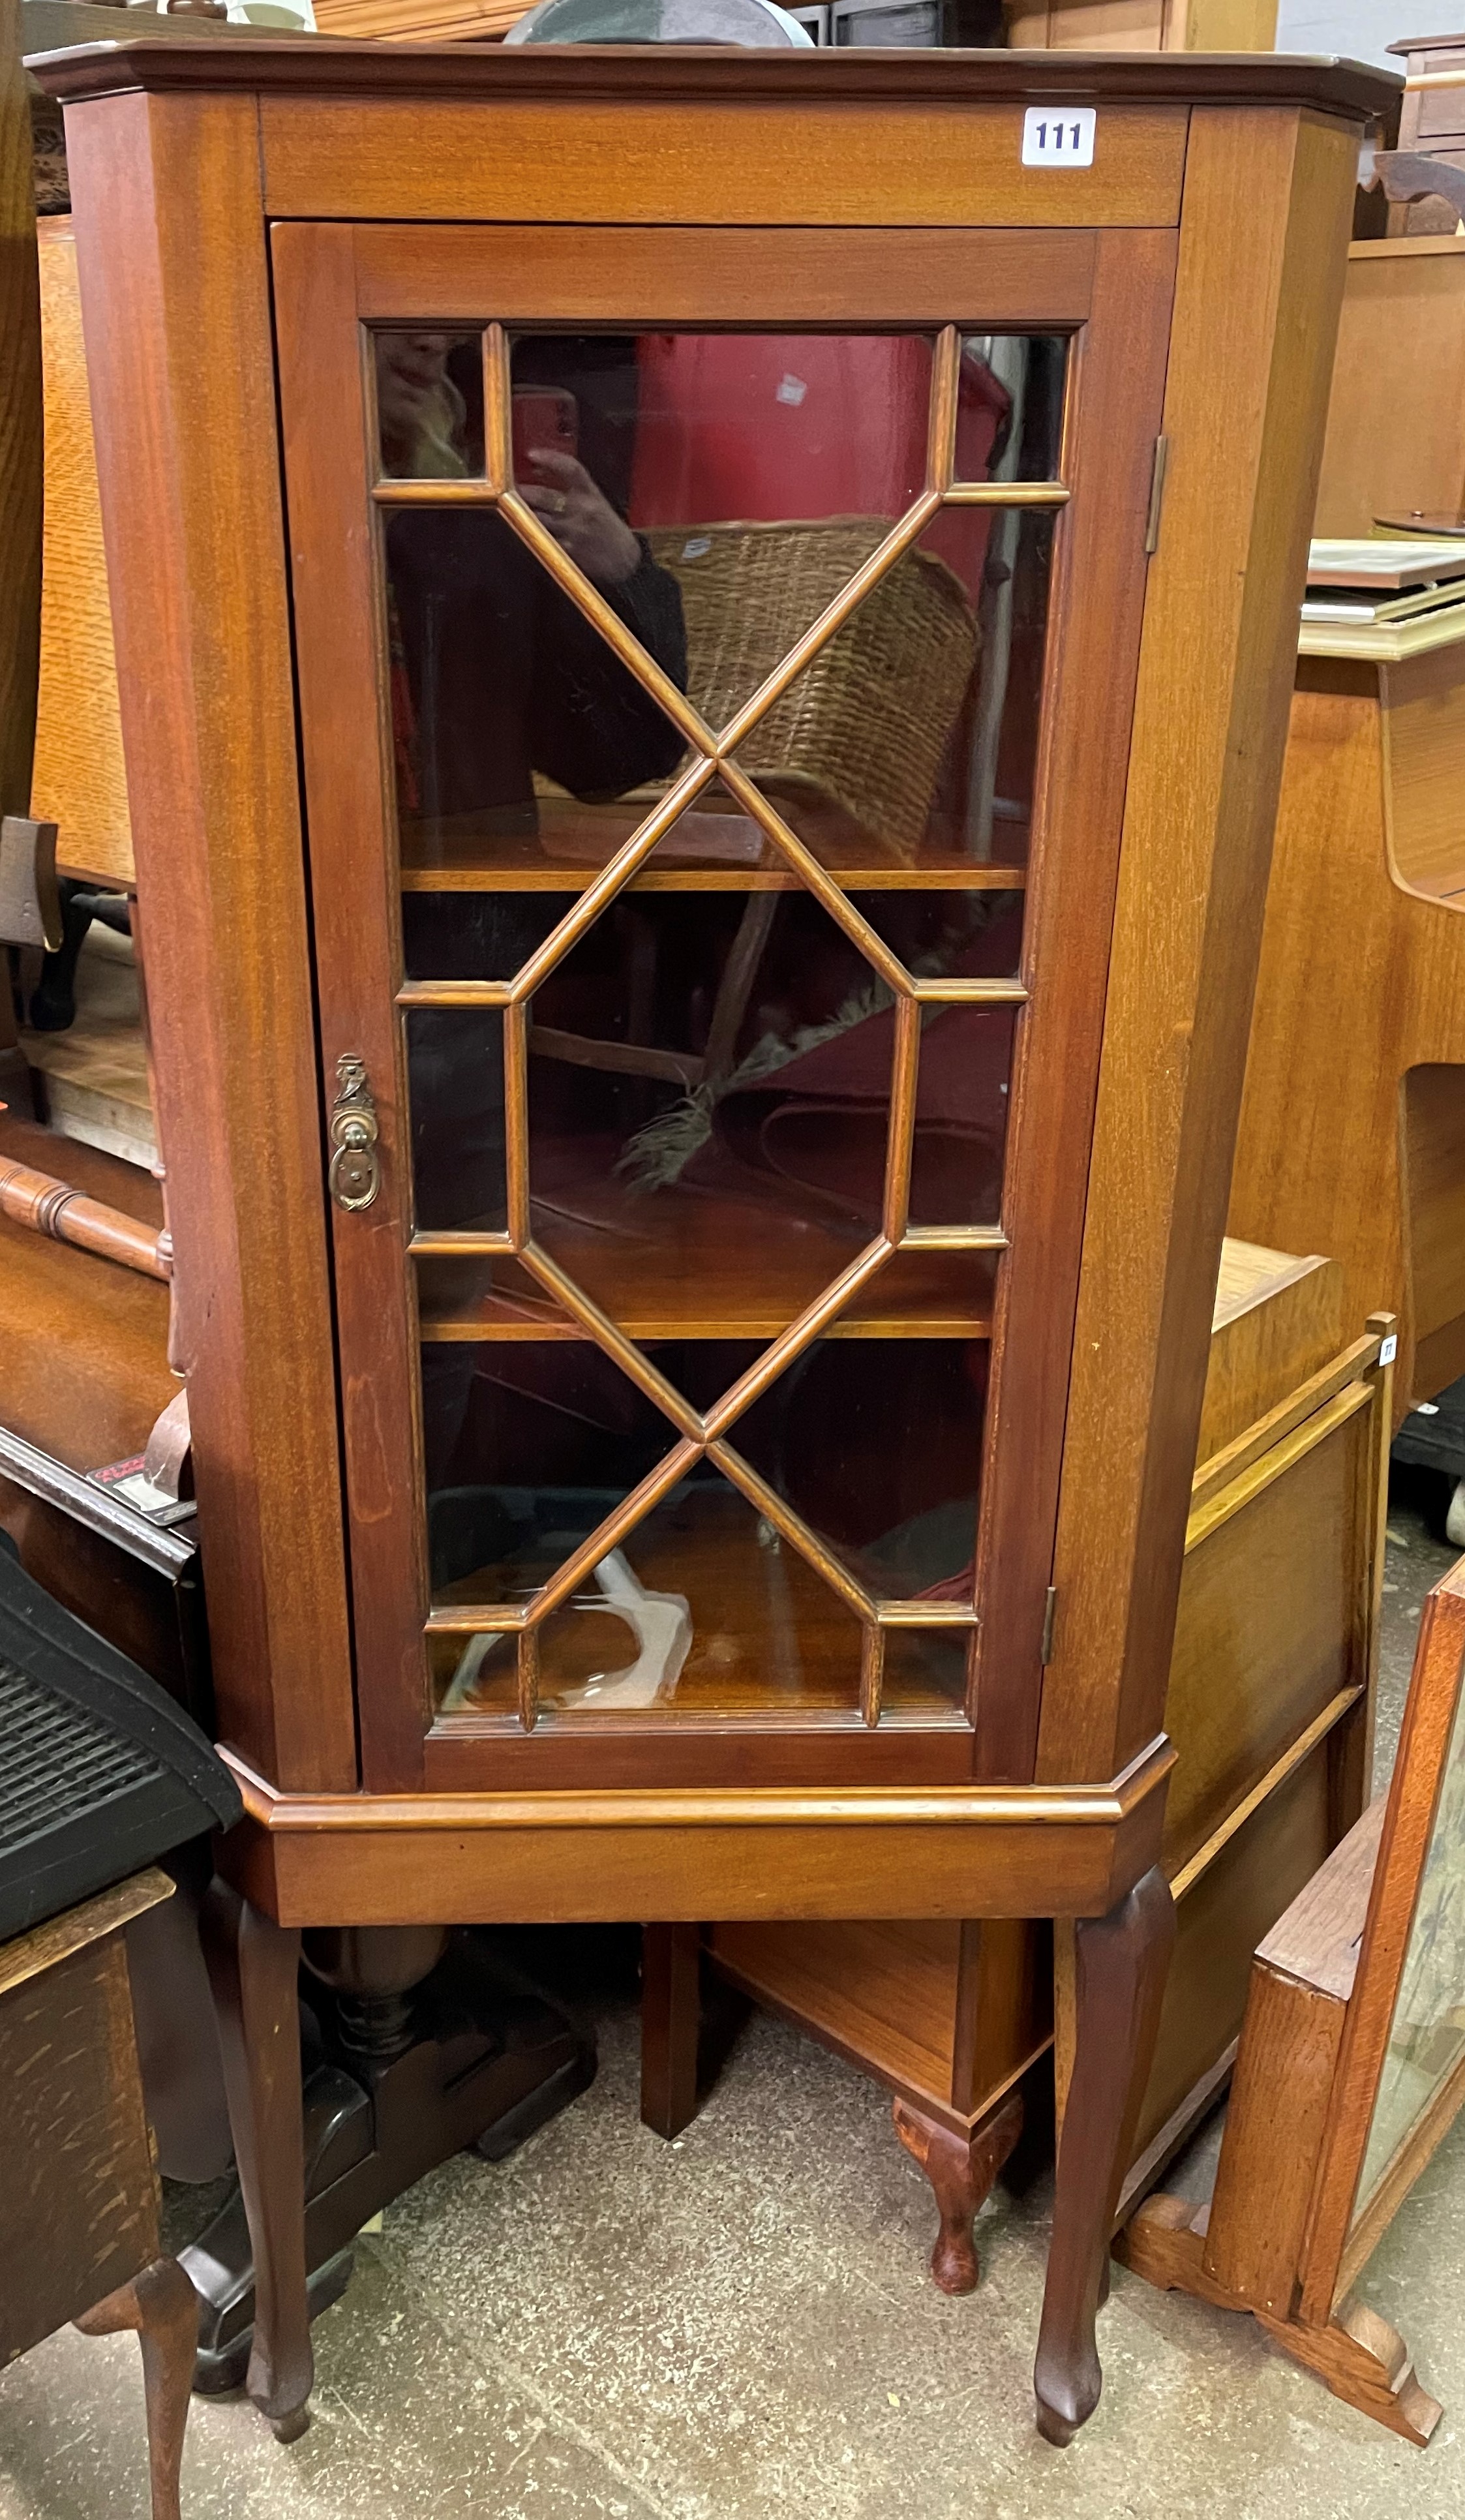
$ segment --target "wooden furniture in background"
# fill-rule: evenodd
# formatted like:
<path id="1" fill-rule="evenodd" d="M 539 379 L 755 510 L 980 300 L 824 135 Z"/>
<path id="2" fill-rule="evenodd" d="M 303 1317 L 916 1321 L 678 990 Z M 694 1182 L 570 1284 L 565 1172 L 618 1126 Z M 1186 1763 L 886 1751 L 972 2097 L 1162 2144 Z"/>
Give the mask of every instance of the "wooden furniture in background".
<path id="1" fill-rule="evenodd" d="M 63 96 L 175 1260 L 178 1353 L 187 1365 L 220 1719 L 249 1815 L 224 1857 L 239 1891 L 232 2092 L 260 2288 L 250 2390 L 290 2430 L 309 2393 L 294 1989 L 300 1928 L 584 1916 L 1074 1916 L 1080 1949 L 1079 2032 L 1036 2384 L 1043 2430 L 1066 2442 L 1098 2397 L 1093 2313 L 1159 2008 L 1172 1907 L 1157 1862 L 1170 1753 L 1161 1726 L 1293 639 L 1359 128 L 1390 89 L 1356 68 L 1161 57 L 1085 65 L 1100 133 L 1091 168 L 1023 167 L 1023 113 L 1072 85 L 1059 62 L 1003 54 L 778 55 L 226 44 L 53 58 L 43 79 Z M 820 858 L 732 757 L 755 713 L 709 729 L 511 483 L 505 325 L 551 333 L 921 333 L 936 383 L 925 488 L 759 697 L 773 698 L 944 506 L 1051 518 L 1054 633 L 1031 646 L 1043 729 L 1027 864 Z M 650 849 L 714 772 L 768 847 L 724 889 L 775 888 L 879 961 L 900 1014 L 890 1194 L 863 1258 L 788 1300 L 768 1228 L 722 1238 L 716 1271 L 661 1268 L 671 1316 L 611 1320 L 629 1292 L 613 1235 L 583 1236 L 599 1304 L 553 1263 L 523 1102 L 528 1000 L 602 909 L 686 904 L 707 869 Z M 689 748 L 672 794 L 598 872 L 490 829 L 398 846 L 378 518 L 447 530 L 495 509 L 500 550 L 549 572 Z M 825 1332 L 857 1328 L 856 1366 L 923 1322 L 875 1281 L 898 1243 L 901 1265 L 949 1264 L 940 1334 L 991 1370 L 976 1563 L 941 1598 L 875 1600 L 733 1449 L 738 1410 Z M 479 1336 L 501 1376 L 516 1346 L 542 1374 L 566 1364 L 669 1418 L 663 1461 L 526 1600 L 491 1566 L 432 1591 L 418 1331 L 430 1353 Z M 866 890 L 1021 890 L 1027 926 L 1017 968 L 974 979 L 964 1002 L 1019 1010 L 1001 1217 L 909 1233 L 903 1170 L 928 997 L 850 907 Z M 706 1697 L 625 1713 L 561 1702 L 551 1617 L 683 1473 L 712 1462 L 765 1568 L 776 1536 L 812 1696 L 772 1621 L 740 1637 L 727 1605 L 761 1598 L 715 1536 L 657 1542 L 722 1657 Z M 502 1024 L 510 1079 L 507 1228 L 414 1229 L 403 992 L 411 1012 Z M 1062 474 L 954 483 L 960 333 L 1059 339 L 1069 378 Z M 466 329 L 486 410 L 484 469 L 410 477 L 377 456 L 372 334 Z M 437 893 L 567 920 L 520 976 L 403 977 L 403 904 Z M 732 1401 L 692 1406 L 641 1339 L 721 1349 L 752 1317 L 759 1355 Z M 897 1682 L 922 1630 L 976 1651 L 975 1688 L 902 1708 Z M 476 1639 L 504 1638 L 505 1695 L 455 1712 L 437 1694 Z M 483 1295 L 485 1266 L 533 1278 L 537 1310 Z M 940 1387 L 954 1409 L 973 1386 L 954 1363 Z M 519 1475 L 506 1440 L 488 1475 Z"/>
<path id="2" fill-rule="evenodd" d="M 123 1927 L 172 1895 L 172 1882 L 149 1869 L 0 1946 L 0 2101 L 5 2115 L 6 2174 L 0 2185 L 0 2242 L 7 2273 L 0 2291 L 0 2364 L 6 2363 L 69 2320 L 91 2336 L 133 2328 L 141 2345 L 154 2520 L 179 2520 L 178 2482 L 193 2373 L 198 2306 L 192 2284 L 175 2260 L 159 2256 L 159 2192 L 143 2103 Z"/>
<path id="3" fill-rule="evenodd" d="M 1465 236 L 1447 234 L 1354 240 L 1350 249 L 1313 532 L 1319 537 L 1368 536 L 1378 518 L 1416 511 L 1458 513 L 1465 508 Z"/>
<path id="4" fill-rule="evenodd" d="M 1341 2397 L 1421 2447 L 1443 2411 L 1418 2384 L 1402 2339 L 1354 2293 L 1376 2244 L 1465 2101 L 1465 1734 L 1460 1716 L 1465 1656 L 1465 1567 L 1456 1566 L 1426 1602 L 1393 1780 L 1257 1949 L 1214 2193 L 1207 2206 L 1164 2195 L 1147 2202 L 1117 2246 L 1122 2260 L 1156 2285 L 1185 2289 L 1221 2308 L 1251 2311 L 1280 2346 Z"/>
<path id="5" fill-rule="evenodd" d="M 133 882 L 133 852 L 118 711 L 116 673 L 70 217 L 46 217 L 37 222 L 46 459 L 39 691 L 30 812 L 58 825 L 63 870 L 127 891 Z"/>
<path id="6" fill-rule="evenodd" d="M 1276 0 L 1002 0 L 1009 46 L 1085 51 L 1269 52 L 1275 43 Z"/>
<path id="7" fill-rule="evenodd" d="M 19 0 L 0 0 L 0 815 L 27 812 L 34 723 L 41 539 L 41 449 L 35 222 L 28 94 L 20 57 Z M 9 1019 L 8 992 L 0 992 L 0 1027 Z M 5 1033 L 0 1029 L 0 1056 L 4 1055 Z"/>
<path id="8" fill-rule="evenodd" d="M 1327 1249 L 1343 1264 L 1349 1319 L 1387 1307 L 1400 1322 L 1396 1417 L 1465 1372 L 1465 826 L 1460 803 L 1465 755 L 1465 605 L 1398 624 L 1303 623 L 1229 1211 L 1232 1234 L 1282 1247 Z"/>
<path id="9" fill-rule="evenodd" d="M 1400 106 L 1398 147 L 1401 153 L 1441 158 L 1448 166 L 1465 171 L 1465 34 L 1403 38 L 1388 49 L 1404 64 L 1406 82 Z M 1458 215 L 1443 201 L 1434 198 L 1419 205 L 1392 205 L 1389 214 L 1389 235 L 1452 233 Z"/>
<path id="10" fill-rule="evenodd" d="M 1177 1936 L 1152 2066 L 1118 2208 L 1123 2215 L 1155 2180 L 1222 2088 L 1234 2054 L 1255 1941 L 1356 1816 L 1366 1790 L 1383 1553 L 1384 1482 L 1392 1421 L 1381 1326 L 1347 1343 L 1342 1270 L 1332 1261 L 1294 1258 L 1228 1241 L 1223 1245 L 1165 1718 L 1178 1756 L 1169 1797 L 1164 1860 L 1178 1906 Z M 943 2290 L 970 2291 L 978 2276 L 970 2223 L 1019 2131 L 1021 2084 L 1050 2044 L 1051 1981 L 1046 1929 L 1014 1921 L 885 1922 L 853 1924 L 716 1923 L 702 1931 L 707 1965 L 883 2082 L 893 2092 L 896 2130 L 931 2177 L 942 2218 L 932 2270 Z M 648 1928 L 644 2116 L 660 2134 L 675 2135 L 696 2110 L 696 1934 Z M 1060 2009 L 1060 2085 L 1071 2073 L 1071 2015 Z"/>
<path id="11" fill-rule="evenodd" d="M 409 42 L 487 41 L 502 37 L 525 13 L 529 0 L 319 0 L 313 13 L 320 35 Z"/>

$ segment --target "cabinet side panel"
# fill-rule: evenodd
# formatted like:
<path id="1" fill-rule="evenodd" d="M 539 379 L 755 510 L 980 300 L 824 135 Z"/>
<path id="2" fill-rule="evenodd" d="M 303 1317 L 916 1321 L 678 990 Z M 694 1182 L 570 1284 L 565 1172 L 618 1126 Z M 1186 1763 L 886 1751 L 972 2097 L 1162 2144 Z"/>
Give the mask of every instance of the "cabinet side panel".
<path id="1" fill-rule="evenodd" d="M 1373 1449 L 1374 1414 L 1363 1409 L 1331 1425 L 1321 1440 L 1308 1446 L 1308 1429 L 1277 1452 L 1294 1456 L 1278 1475 L 1259 1484 L 1265 1462 L 1234 1484 L 1246 1503 L 1208 1529 L 1186 1555 L 1165 1718 L 1178 1756 L 1166 1804 L 1165 1862 L 1173 1876 L 1317 1717 L 1346 1689 L 1367 1688 L 1367 1624 L 1355 1619 L 1355 1602 L 1372 1538 L 1356 1509 L 1359 1479 Z"/>
<path id="2" fill-rule="evenodd" d="M 1284 739 L 1296 630 L 1356 160 L 1354 133 L 1299 114 L 1201 109 L 1192 113 L 1165 423 L 1171 453 L 1158 553 L 1150 565 L 1059 1511 L 1055 1656 L 1044 1687 L 1040 1775 L 1107 1777 L 1160 1728 Z"/>
<path id="3" fill-rule="evenodd" d="M 321 1182 L 320 1127 L 256 113 L 251 100 L 130 96 L 70 108 L 67 125 L 80 287 L 117 654 L 129 801 L 149 947 L 150 1003 L 158 1110 L 177 1257 L 176 1359 L 188 1374 L 220 1732 L 286 1787 L 349 1788 L 357 1777 L 340 1518 L 338 1444 Z"/>
<path id="4" fill-rule="evenodd" d="M 1323 1744 L 1258 1809 L 1179 1902 L 1177 1939 L 1165 1998 L 1155 2058 L 1133 2149 L 1137 2159 L 1238 2036 L 1243 2022 L 1251 1961 L 1257 1944 L 1328 1855 L 1329 1810 L 1327 1744 Z"/>

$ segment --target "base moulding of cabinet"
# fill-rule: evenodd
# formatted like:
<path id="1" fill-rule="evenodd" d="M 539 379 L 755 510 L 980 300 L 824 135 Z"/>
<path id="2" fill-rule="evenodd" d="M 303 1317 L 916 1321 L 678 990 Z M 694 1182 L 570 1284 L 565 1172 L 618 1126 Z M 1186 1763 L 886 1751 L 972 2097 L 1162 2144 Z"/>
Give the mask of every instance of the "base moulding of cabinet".
<path id="1" fill-rule="evenodd" d="M 247 1813 L 224 1853 L 229 1876 L 251 1902 L 282 1924 L 622 1920 L 653 1915 L 664 1918 L 892 1916 L 916 1895 L 921 1915 L 1104 1915 L 1156 1860 L 1173 1750 L 1161 1734 L 1111 1783 L 1078 1786 L 969 1786 L 921 1791 L 752 1788 L 695 1794 L 649 1791 L 404 1796 L 280 1794 L 227 1750 Z"/>

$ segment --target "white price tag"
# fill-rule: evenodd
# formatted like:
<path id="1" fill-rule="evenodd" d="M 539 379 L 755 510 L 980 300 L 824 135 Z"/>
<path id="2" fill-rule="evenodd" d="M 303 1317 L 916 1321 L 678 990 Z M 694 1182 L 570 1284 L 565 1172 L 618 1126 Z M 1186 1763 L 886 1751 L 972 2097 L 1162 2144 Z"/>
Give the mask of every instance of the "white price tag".
<path id="1" fill-rule="evenodd" d="M 1095 109 L 1071 107 L 1066 109 L 1029 108 L 1025 114 L 1021 159 L 1022 164 L 1049 167 L 1088 167 L 1093 159 L 1096 113 Z"/>
<path id="2" fill-rule="evenodd" d="M 1396 1361 L 1398 1351 L 1398 1334 L 1391 1333 L 1385 1337 L 1381 1343 L 1378 1362 L 1381 1368 L 1391 1365 Z"/>

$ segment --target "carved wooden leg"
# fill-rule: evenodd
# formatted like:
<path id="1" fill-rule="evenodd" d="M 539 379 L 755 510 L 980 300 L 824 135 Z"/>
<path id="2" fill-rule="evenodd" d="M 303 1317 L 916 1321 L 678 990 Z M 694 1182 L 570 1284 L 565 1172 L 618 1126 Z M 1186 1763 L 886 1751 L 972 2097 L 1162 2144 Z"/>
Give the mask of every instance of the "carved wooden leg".
<path id="1" fill-rule="evenodd" d="M 1175 1936 L 1175 1910 L 1168 1883 L 1157 1866 L 1107 1914 L 1076 1925 L 1076 2051 L 1059 2153 L 1053 2221 L 1035 2377 L 1039 2430 L 1055 2445 L 1066 2446 L 1092 2412 L 1103 2385 L 1094 2333 L 1097 2309 L 1107 2290 L 1109 2238 L 1152 2058 L 1168 1966 Z"/>
<path id="2" fill-rule="evenodd" d="M 698 2044 L 700 2021 L 700 1929 L 695 1923 L 652 1923 L 644 1927 L 642 2025 L 642 2122 L 668 2140 L 678 2136 L 696 2114 Z"/>
<path id="3" fill-rule="evenodd" d="M 303 2123 L 297 1980 L 300 1944 L 299 1930 L 283 1929 L 216 1880 L 205 1904 L 205 1949 L 216 2005 L 236 2159 L 253 2254 L 255 2296 L 253 2342 L 246 2383 L 248 2394 L 283 2442 L 296 2438 L 306 2429 L 313 2369 L 306 2285 Z"/>
<path id="4" fill-rule="evenodd" d="M 179 2478 L 197 2343 L 199 2301 L 187 2274 L 173 2258 L 158 2259 L 74 2321 L 80 2332 L 94 2336 L 129 2329 L 138 2332 L 142 2354 L 149 2447 L 153 2520 L 180 2520 Z"/>
<path id="5" fill-rule="evenodd" d="M 927 2175 L 939 2209 L 940 2227 L 931 2261 L 932 2277 L 942 2291 L 956 2296 L 976 2289 L 981 2274 L 972 2229 L 973 2221 L 1021 2133 L 1024 2113 L 1021 2092 L 1012 2092 L 967 2136 L 952 2131 L 902 2096 L 894 2099 L 893 2116 L 898 2138 Z"/>

